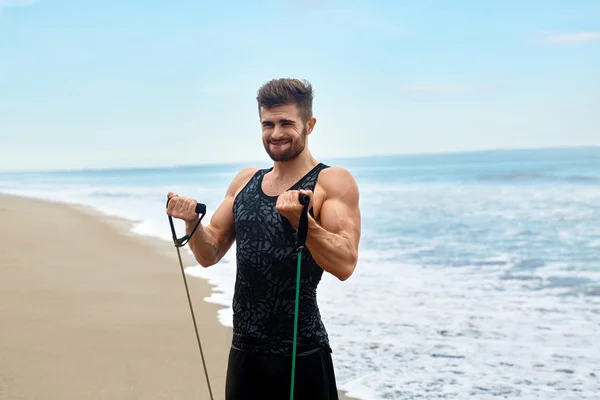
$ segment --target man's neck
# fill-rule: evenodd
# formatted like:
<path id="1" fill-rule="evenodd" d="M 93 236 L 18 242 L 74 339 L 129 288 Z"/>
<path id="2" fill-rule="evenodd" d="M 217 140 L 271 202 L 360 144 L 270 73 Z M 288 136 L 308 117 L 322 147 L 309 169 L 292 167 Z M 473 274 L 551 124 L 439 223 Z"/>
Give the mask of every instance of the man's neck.
<path id="1" fill-rule="evenodd" d="M 273 177 L 278 180 L 286 180 L 291 178 L 295 178 L 299 175 L 303 175 L 315 167 L 319 162 L 313 157 L 307 149 L 306 149 L 294 159 L 286 162 L 275 162 L 272 171 Z"/>

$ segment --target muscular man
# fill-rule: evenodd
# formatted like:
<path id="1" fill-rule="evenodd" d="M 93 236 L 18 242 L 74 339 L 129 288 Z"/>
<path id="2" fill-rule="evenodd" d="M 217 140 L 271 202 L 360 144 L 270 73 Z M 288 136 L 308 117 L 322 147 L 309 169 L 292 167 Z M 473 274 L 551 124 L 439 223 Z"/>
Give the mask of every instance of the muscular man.
<path id="1" fill-rule="evenodd" d="M 308 138 L 317 123 L 312 111 L 313 87 L 307 82 L 294 79 L 271 80 L 259 89 L 257 99 L 264 148 L 274 163 L 269 169 L 246 168 L 240 171 L 230 184 L 222 204 L 217 208 L 208 225 L 199 225 L 189 244 L 198 263 L 206 268 L 218 263 L 236 240 L 237 270 L 233 303 L 233 337 L 227 373 L 226 396 L 227 400 L 276 399 L 289 399 L 294 319 L 297 260 L 295 237 L 303 207 L 298 201 L 299 193 L 310 194 L 307 243 L 302 255 L 294 399 L 338 399 L 328 335 L 321 318 L 316 298 L 317 286 L 324 271 L 344 281 L 352 275 L 356 265 L 361 228 L 358 187 L 350 173 L 343 168 L 324 165 L 312 156 L 307 146 Z M 188 236 L 196 224 L 198 216 L 194 211 L 196 200 L 170 193 L 167 214 L 185 221 Z"/>

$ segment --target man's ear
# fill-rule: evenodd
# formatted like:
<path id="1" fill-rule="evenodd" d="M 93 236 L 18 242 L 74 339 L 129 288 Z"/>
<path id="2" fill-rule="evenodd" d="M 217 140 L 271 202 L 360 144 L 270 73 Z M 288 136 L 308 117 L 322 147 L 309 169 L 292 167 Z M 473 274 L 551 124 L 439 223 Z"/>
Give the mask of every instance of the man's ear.
<path id="1" fill-rule="evenodd" d="M 306 126 L 307 130 L 306 131 L 307 135 L 311 133 L 315 126 L 317 121 L 315 117 L 313 115 L 307 122 Z"/>

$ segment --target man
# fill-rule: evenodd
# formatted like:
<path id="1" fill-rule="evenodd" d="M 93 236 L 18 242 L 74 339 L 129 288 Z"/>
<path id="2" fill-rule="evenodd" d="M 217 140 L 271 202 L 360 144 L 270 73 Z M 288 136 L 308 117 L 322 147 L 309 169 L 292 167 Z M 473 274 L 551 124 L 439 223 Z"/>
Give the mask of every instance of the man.
<path id="1" fill-rule="evenodd" d="M 289 398 L 290 387 L 297 263 L 295 236 L 303 206 L 298 200 L 300 192 L 311 196 L 307 238 L 302 256 L 294 395 L 294 399 L 337 399 L 337 391 L 327 332 L 322 322 L 316 299 L 317 286 L 325 270 L 342 281 L 349 278 L 355 269 L 361 229 L 358 187 L 348 170 L 338 167 L 330 167 L 319 162 L 311 155 L 306 143 L 316 124 L 312 111 L 313 92 L 310 83 L 294 79 L 271 80 L 259 89 L 257 99 L 264 148 L 274 163 L 270 169 L 247 168 L 240 171 L 230 184 L 222 204 L 217 208 L 208 225 L 199 225 L 189 244 L 197 261 L 205 268 L 218 263 L 236 240 L 237 271 L 233 301 L 233 340 L 227 373 L 226 396 L 227 400 L 282 399 Z M 197 223 L 198 217 L 194 210 L 197 200 L 170 193 L 167 214 L 185 221 L 188 236 Z"/>

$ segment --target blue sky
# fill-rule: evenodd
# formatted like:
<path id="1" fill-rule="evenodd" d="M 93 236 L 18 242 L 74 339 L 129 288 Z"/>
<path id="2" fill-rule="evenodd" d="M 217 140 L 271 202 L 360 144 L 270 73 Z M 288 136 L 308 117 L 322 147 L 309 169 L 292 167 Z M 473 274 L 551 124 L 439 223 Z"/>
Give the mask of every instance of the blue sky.
<path id="1" fill-rule="evenodd" d="M 148 166 L 239 161 L 268 161 L 262 147 L 255 98 L 259 85 L 274 77 L 306 78 L 314 84 L 317 126 L 309 142 L 313 155 L 322 157 L 577 145 L 600 145 L 600 1 L 509 1 L 371 1 L 281 0 L 233 1 L 0 0 L 0 170 Z"/>

